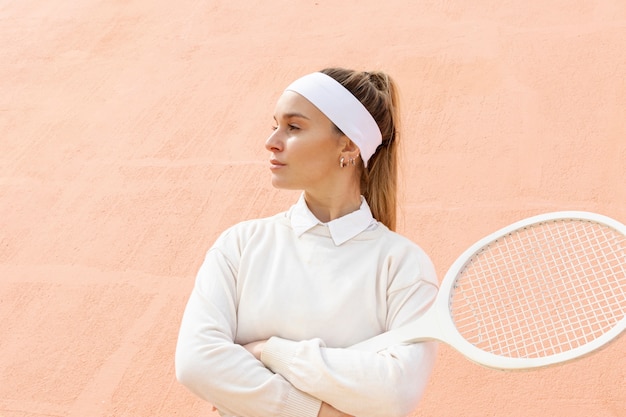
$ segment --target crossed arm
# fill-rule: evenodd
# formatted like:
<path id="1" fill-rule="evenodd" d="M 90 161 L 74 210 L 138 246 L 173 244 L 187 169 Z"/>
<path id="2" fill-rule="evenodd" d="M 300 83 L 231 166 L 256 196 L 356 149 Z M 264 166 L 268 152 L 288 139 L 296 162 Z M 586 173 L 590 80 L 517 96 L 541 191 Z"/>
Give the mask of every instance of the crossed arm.
<path id="1" fill-rule="evenodd" d="M 322 402 L 318 415 L 318 417 L 354 417 L 350 415 L 340 411 L 328 404 L 324 402 Z M 267 340 L 262 340 L 249 343 L 243 346 L 246 350 L 250 352 L 257 360 L 261 360 L 261 356 L 262 352 Z"/>
<path id="2" fill-rule="evenodd" d="M 244 339 L 245 330 L 238 326 L 238 289 L 234 265 L 218 251 L 210 251 L 199 273 L 182 320 L 176 351 L 176 375 L 179 381 L 198 396 L 219 407 L 224 414 L 256 416 L 267 415 L 333 417 L 370 416 L 374 417 L 405 416 L 415 408 L 425 387 L 436 356 L 434 346 L 427 344 L 408 346 L 396 346 L 379 353 L 359 351 L 328 345 L 320 338 L 304 339 L 296 335 L 293 340 L 277 337 L 238 344 L 237 339 Z M 431 268 L 420 275 L 413 273 L 422 269 L 405 260 L 398 266 L 409 270 L 404 280 L 396 279 L 387 289 L 385 304 L 388 318 L 387 328 L 392 328 L 413 320 L 429 306 L 436 293 L 436 286 L 427 280 Z M 276 332 L 268 328 L 261 338 Z"/>

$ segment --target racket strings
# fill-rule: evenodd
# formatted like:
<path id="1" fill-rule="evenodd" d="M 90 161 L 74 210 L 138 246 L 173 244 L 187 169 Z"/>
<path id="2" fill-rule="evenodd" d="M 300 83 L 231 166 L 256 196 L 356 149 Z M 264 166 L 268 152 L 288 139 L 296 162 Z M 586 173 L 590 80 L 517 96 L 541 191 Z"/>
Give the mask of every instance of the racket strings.
<path id="1" fill-rule="evenodd" d="M 470 261 L 458 278 L 450 302 L 451 311 L 457 329 L 464 338 L 483 350 L 499 355 L 511 357 L 545 357 L 573 349 L 592 341 L 612 328 L 626 316 L 626 238 L 609 227 L 583 220 L 561 220 L 537 224 L 510 234 L 492 243 Z"/>

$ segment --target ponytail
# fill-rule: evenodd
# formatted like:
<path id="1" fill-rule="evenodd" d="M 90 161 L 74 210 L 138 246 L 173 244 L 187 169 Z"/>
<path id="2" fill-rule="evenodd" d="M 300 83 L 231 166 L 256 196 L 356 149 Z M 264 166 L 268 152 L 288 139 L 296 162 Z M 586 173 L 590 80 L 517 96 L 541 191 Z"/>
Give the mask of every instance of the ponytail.
<path id="1" fill-rule="evenodd" d="M 357 167 L 360 171 L 360 183 L 361 193 L 366 199 L 374 217 L 390 229 L 395 231 L 397 210 L 397 182 L 398 168 L 397 145 L 399 126 L 399 102 L 395 83 L 388 75 L 382 72 L 361 72 L 340 68 L 329 68 L 320 71 L 336 80 L 352 93 L 365 107 L 376 121 L 382 134 L 382 142 L 369 160 L 367 169 L 361 162 Z"/>

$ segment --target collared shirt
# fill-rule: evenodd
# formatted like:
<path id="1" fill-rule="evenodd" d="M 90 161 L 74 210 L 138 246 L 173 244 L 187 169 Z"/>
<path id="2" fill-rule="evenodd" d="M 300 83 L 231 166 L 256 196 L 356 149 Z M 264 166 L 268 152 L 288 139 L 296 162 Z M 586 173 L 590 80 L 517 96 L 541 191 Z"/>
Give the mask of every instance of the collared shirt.
<path id="1" fill-rule="evenodd" d="M 434 265 L 419 246 L 374 220 L 366 203 L 358 210 L 324 225 L 310 212 L 303 198 L 289 210 L 269 217 L 241 222 L 222 233 L 208 252 L 200 269 L 181 324 L 176 356 L 176 370 L 179 380 L 203 398 L 210 398 L 223 415 L 237 416 L 260 415 L 291 417 L 317 417 L 322 397 L 351 415 L 387 416 L 392 408 L 399 415 L 406 415 L 414 407 L 423 391 L 436 359 L 436 346 L 433 342 L 389 347 L 389 354 L 375 354 L 346 348 L 376 335 L 414 322 L 431 305 L 437 294 L 437 282 Z M 240 346 L 257 340 L 267 340 L 260 362 Z M 401 391 L 396 387 L 411 387 Z"/>
<path id="2" fill-rule="evenodd" d="M 358 210 L 326 223 L 322 222 L 310 211 L 302 194 L 297 202 L 289 211 L 288 216 L 296 236 L 300 237 L 303 234 L 314 227 L 320 225 L 328 227 L 331 236 L 336 246 L 339 246 L 366 230 L 373 230 L 377 227 L 378 223 L 372 214 L 369 206 L 363 196 L 361 196 L 361 204 Z"/>

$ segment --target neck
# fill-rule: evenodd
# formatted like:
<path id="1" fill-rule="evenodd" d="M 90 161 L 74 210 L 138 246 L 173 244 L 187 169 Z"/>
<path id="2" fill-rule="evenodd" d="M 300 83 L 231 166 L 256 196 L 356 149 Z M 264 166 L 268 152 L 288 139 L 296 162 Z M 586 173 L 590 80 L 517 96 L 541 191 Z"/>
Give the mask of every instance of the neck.
<path id="1" fill-rule="evenodd" d="M 305 190 L 304 197 L 308 207 L 318 220 L 325 223 L 336 219 L 360 209 L 361 201 L 360 192 L 356 189 L 350 192 L 334 195 L 316 195 Z"/>

